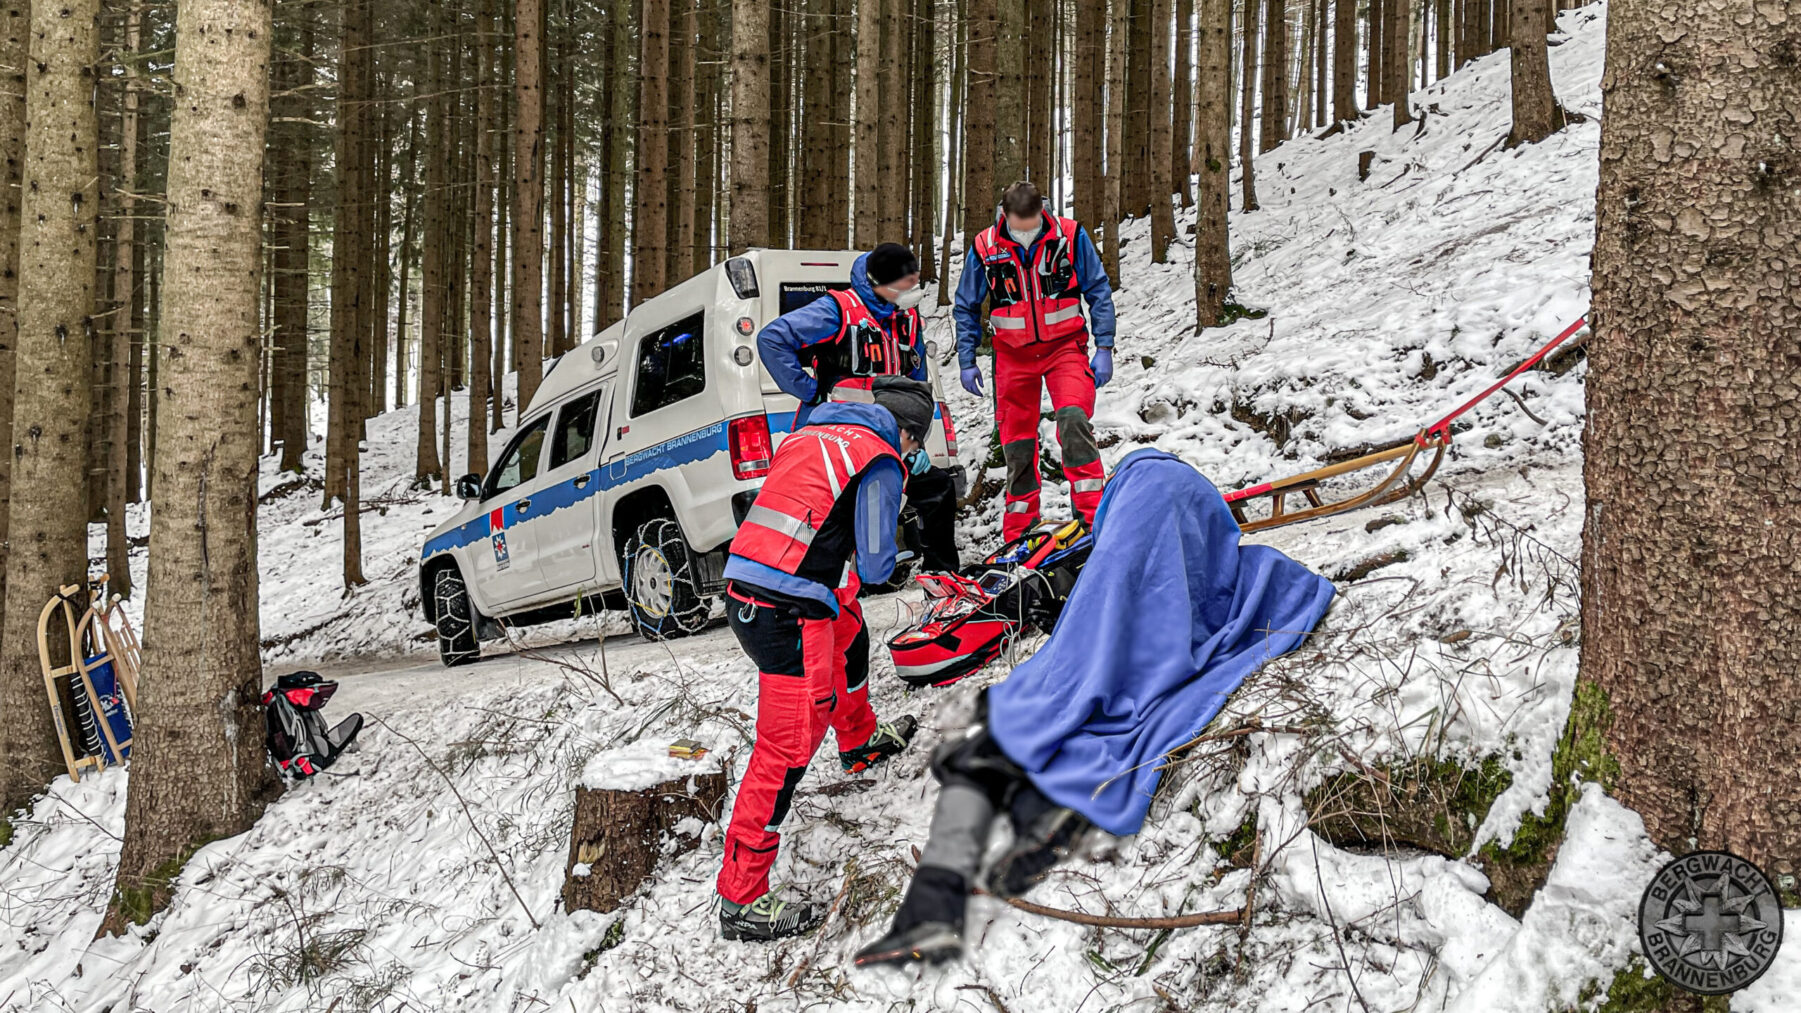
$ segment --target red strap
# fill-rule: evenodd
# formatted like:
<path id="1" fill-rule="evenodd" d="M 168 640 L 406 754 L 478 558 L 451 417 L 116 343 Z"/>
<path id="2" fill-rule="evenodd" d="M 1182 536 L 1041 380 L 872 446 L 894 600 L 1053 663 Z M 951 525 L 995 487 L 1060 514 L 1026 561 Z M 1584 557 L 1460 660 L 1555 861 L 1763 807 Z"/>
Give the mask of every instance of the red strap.
<path id="1" fill-rule="evenodd" d="M 1561 343 L 1585 327 L 1587 323 L 1586 316 L 1579 318 L 1510 373 L 1418 434 L 1416 441 L 1425 446 L 1434 437 L 1448 442 L 1450 438 L 1450 425 L 1457 418 L 1498 391 L 1520 375 L 1537 364 Z"/>

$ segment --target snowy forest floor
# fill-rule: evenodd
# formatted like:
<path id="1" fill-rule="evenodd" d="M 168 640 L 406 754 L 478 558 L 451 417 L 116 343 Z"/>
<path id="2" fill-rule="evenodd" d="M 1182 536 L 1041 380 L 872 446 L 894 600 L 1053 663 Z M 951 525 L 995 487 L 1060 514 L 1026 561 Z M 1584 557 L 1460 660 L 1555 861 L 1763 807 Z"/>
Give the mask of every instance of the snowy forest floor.
<path id="1" fill-rule="evenodd" d="M 371 421 L 364 467 L 364 589 L 340 596 L 337 514 L 320 510 L 318 485 L 265 470 L 261 530 L 263 638 L 271 671 L 313 664 L 346 678 L 332 713 L 367 712 L 361 746 L 328 775 L 289 790 L 248 834 L 203 847 L 187 865 L 168 910 L 123 938 L 91 940 L 111 887 L 124 818 L 125 773 L 54 783 L 0 853 L 0 1010 L 187 1011 L 844 1009 L 1518 1011 L 1594 1008 L 1615 972 L 1635 968 L 1637 896 L 1662 859 L 1637 818 L 1591 784 L 1578 790 L 1548 882 L 1517 921 L 1491 901 L 1477 847 L 1510 840 L 1524 813 L 1545 810 L 1577 665 L 1583 369 L 1533 373 L 1476 411 L 1429 490 L 1404 503 L 1257 536 L 1339 582 L 1342 596 L 1313 640 L 1245 685 L 1219 723 L 1311 724 L 1308 735 L 1257 733 L 1222 743 L 1172 771 L 1145 831 L 1127 840 L 1097 837 L 1032 896 L 1038 903 L 1131 916 L 1239 908 L 1257 881 L 1255 923 L 1163 933 L 1077 927 L 973 898 L 966 959 L 938 970 L 856 972 L 847 957 L 885 925 L 926 831 L 936 787 L 925 766 L 931 746 L 964 726 L 979 688 L 1004 678 L 1014 657 L 948 690 L 907 692 L 878 647 L 871 695 L 879 713 L 920 715 L 916 747 L 870 777 L 845 778 L 825 748 L 788 818 L 776 879 L 811 897 L 843 899 L 819 934 L 771 946 L 720 943 L 711 898 L 720 849 L 716 828 L 617 914 L 564 913 L 559 900 L 577 774 L 596 750 L 633 742 L 700 738 L 741 769 L 755 700 L 755 672 L 723 628 L 665 646 L 621 636 L 618 617 L 594 617 L 531 630 L 526 651 L 494 647 L 478 666 L 438 669 L 413 582 L 418 542 L 451 502 L 409 490 L 415 413 L 404 409 Z M 1394 134 L 1384 111 L 1331 138 L 1294 140 L 1256 161 L 1259 211 L 1231 216 L 1237 300 L 1260 314 L 1196 336 L 1186 234 L 1163 265 L 1150 264 L 1145 223 L 1126 226 L 1117 377 L 1101 393 L 1097 421 L 1109 464 L 1142 445 L 1177 453 L 1224 489 L 1316 466 L 1337 451 L 1405 436 L 1482 387 L 1586 309 L 1605 19 L 1598 6 L 1564 14 L 1550 59 L 1560 100 L 1586 118 L 1539 145 L 1508 151 L 1508 55 L 1502 51 L 1413 96 L 1422 120 Z M 1511 778 L 1479 822 L 1465 858 L 1335 847 L 1308 829 L 1302 794 L 1339 770 L 1426 758 L 1498 765 Z M 1779 1013 L 1801 989 L 1801 933 L 1792 933 L 1776 968 L 1731 1001 L 1732 1010 Z M 983 404 L 954 390 L 965 461 L 979 474 L 988 456 Z M 965 518 L 959 537 L 972 550 L 998 539 L 998 504 L 992 499 Z M 872 634 L 903 624 L 913 593 L 871 600 Z M 1247 824 L 1263 835 L 1251 869 L 1242 849 Z M 948 312 L 931 321 L 940 348 L 951 347 Z M 1047 491 L 1046 514 L 1067 513 L 1067 497 Z M 1362 150 L 1376 152 L 1368 180 L 1356 178 Z"/>

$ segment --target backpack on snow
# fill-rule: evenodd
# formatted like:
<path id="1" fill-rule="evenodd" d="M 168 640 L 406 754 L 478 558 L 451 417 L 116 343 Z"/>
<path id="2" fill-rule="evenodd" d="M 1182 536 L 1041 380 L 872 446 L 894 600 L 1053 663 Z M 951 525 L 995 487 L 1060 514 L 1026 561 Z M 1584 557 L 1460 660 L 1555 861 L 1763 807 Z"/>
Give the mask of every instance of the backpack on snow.
<path id="1" fill-rule="evenodd" d="M 274 687 L 264 693 L 262 700 L 265 710 L 267 747 L 283 774 L 299 778 L 309 777 L 330 766 L 354 740 L 363 725 L 362 715 L 354 713 L 328 730 L 320 711 L 337 689 L 338 682 L 324 680 L 315 671 L 301 671 L 279 677 Z"/>

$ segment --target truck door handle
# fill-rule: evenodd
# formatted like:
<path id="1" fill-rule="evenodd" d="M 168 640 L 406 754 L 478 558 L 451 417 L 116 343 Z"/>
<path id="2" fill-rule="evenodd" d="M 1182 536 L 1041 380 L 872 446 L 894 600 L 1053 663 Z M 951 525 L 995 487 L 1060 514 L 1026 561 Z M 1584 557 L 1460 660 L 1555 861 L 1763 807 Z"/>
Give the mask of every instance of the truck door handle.
<path id="1" fill-rule="evenodd" d="M 531 502 L 529 498 L 517 501 L 516 507 L 521 513 L 529 509 Z"/>
<path id="2" fill-rule="evenodd" d="M 575 488 L 580 489 L 584 488 L 589 484 L 591 476 L 587 474 L 583 474 L 572 481 Z"/>

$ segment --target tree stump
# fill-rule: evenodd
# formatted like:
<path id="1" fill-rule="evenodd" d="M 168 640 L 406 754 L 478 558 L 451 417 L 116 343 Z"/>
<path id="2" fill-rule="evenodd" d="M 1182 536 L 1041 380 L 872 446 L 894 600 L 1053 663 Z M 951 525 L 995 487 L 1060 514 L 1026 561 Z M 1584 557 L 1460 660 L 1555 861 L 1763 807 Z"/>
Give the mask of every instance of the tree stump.
<path id="1" fill-rule="evenodd" d="M 668 758 L 664 747 L 636 744 L 599 754 L 588 762 L 576 791 L 576 803 L 563 895 L 566 910 L 586 909 L 605 913 L 615 910 L 649 878 L 661 862 L 697 847 L 704 824 L 717 821 L 727 788 L 726 773 L 711 755 L 698 761 Z"/>

